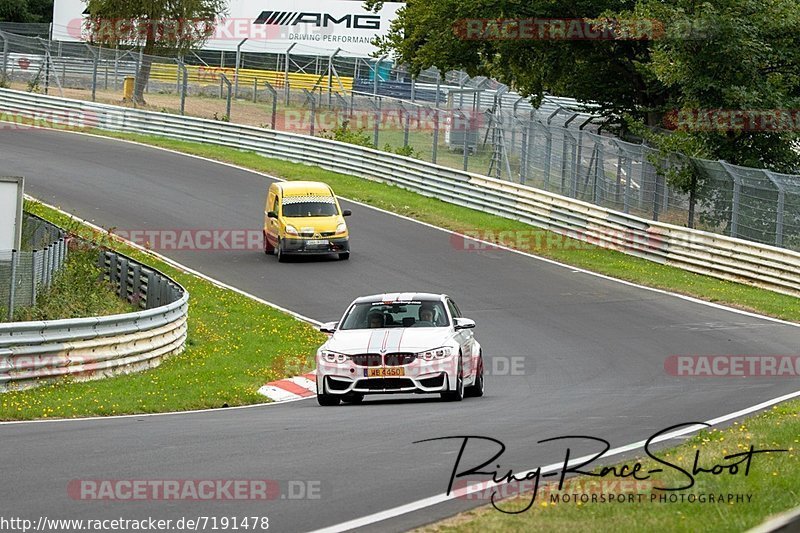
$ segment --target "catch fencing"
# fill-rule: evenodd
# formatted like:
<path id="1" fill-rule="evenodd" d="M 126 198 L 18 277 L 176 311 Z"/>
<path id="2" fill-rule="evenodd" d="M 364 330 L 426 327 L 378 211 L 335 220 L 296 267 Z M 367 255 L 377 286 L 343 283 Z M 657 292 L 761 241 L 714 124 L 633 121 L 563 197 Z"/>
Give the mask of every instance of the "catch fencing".
<path id="1" fill-rule="evenodd" d="M 402 67 L 380 59 L 297 51 L 302 47 L 278 52 L 245 52 L 194 51 L 180 58 L 145 56 L 139 50 L 99 48 L 76 42 L 49 41 L 0 31 L 3 77 L 11 88 L 113 104 L 122 104 L 123 81 L 148 64 L 151 72 L 144 94 L 146 103 L 124 102 L 128 106 L 244 124 L 262 128 L 339 139 L 494 178 L 527 185 L 651 220 L 664 222 L 800 251 L 800 176 L 736 166 L 723 161 L 709 161 L 672 155 L 667 157 L 644 144 L 624 141 L 604 131 L 605 123 L 588 104 L 548 95 L 536 109 L 527 100 L 496 81 L 455 71 L 442 75 L 435 69 L 424 71 L 414 78 Z M 693 194 L 673 186 L 667 178 L 670 173 L 690 165 L 702 178 Z"/>
<path id="2" fill-rule="evenodd" d="M 0 320 L 5 319 L 12 320 L 16 308 L 36 305 L 38 293 L 50 286 L 56 273 L 60 270 L 66 259 L 68 251 L 67 235 L 63 230 L 34 215 L 23 213 L 22 250 L 0 251 Z"/>
<path id="3" fill-rule="evenodd" d="M 597 206 L 591 203 L 516 183 L 454 169 L 353 144 L 235 124 L 58 98 L 0 89 L 0 106 L 15 113 L 23 113 L 32 108 L 67 112 L 81 116 L 92 115 L 101 129 L 128 133 L 151 134 L 251 151 L 269 157 L 316 165 L 334 171 L 389 183 L 452 203 L 514 219 L 582 240 L 665 264 L 716 277 L 750 284 L 793 295 L 800 295 L 800 253 L 781 248 L 644 219 L 630 214 Z"/>

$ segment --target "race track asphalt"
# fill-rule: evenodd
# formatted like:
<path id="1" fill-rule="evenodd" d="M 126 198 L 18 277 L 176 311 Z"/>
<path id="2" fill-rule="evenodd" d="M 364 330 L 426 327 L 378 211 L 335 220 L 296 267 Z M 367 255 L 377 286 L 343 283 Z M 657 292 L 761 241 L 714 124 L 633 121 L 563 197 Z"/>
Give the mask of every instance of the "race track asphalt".
<path id="1" fill-rule="evenodd" d="M 465 251 L 456 246 L 448 233 L 345 201 L 342 206 L 351 210 L 352 260 L 302 259 L 282 264 L 259 250 L 219 251 L 166 251 L 161 253 L 209 276 L 319 321 L 336 320 L 349 302 L 358 295 L 399 291 L 447 292 L 478 325 L 476 332 L 493 375 L 486 376 L 486 397 L 454 404 L 423 396 L 368 398 L 362 405 L 321 408 L 313 399 L 280 405 L 162 416 L 0 425 L 0 514 L 6 516 L 64 518 L 163 518 L 268 515 L 273 531 L 304 531 L 330 526 L 445 492 L 458 447 L 447 441 L 412 444 L 421 439 L 463 434 L 491 436 L 507 444 L 501 466 L 519 471 L 564 460 L 565 443 L 536 444 L 542 439 L 564 435 L 588 435 L 608 439 L 614 447 L 637 441 L 673 424 L 711 419 L 797 390 L 796 379 L 678 378 L 666 374 L 663 361 L 672 354 L 757 354 L 798 355 L 800 328 L 639 288 L 506 251 Z M 0 131 L 0 175 L 24 175 L 27 193 L 104 227 L 124 229 L 260 229 L 268 179 L 258 174 L 132 144 L 56 131 L 4 129 Z M 67 483 L 76 479 L 257 479 L 311 481 L 320 498 L 235 502 L 142 501 L 138 502 L 77 501 L 68 497 Z M 391 519 L 363 530 L 401 531 L 485 502 L 457 500 Z M 463 462 L 475 461 L 494 449 L 483 445 L 470 448 Z M 511 358 L 521 358 L 521 373 L 503 374 Z M 572 443 L 573 456 L 597 449 L 585 443 Z"/>

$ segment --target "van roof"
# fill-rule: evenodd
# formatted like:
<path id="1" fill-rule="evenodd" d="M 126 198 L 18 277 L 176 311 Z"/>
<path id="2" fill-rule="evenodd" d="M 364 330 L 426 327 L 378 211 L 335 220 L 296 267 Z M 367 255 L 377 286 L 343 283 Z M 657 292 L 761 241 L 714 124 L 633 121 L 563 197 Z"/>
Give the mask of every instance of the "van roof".
<path id="1" fill-rule="evenodd" d="M 321 182 L 305 181 L 292 181 L 290 182 L 283 182 L 279 184 L 279 186 L 283 192 L 284 196 L 303 196 L 307 195 L 324 196 L 330 196 L 331 192 L 330 187 L 326 184 Z"/>

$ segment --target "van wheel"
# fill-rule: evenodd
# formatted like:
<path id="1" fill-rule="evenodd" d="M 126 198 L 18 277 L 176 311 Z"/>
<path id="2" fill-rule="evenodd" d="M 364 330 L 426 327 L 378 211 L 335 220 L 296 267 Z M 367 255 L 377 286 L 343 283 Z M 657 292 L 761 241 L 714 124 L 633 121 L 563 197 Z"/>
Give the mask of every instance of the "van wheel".
<path id="1" fill-rule="evenodd" d="M 350 256 L 350 252 L 343 252 L 338 254 L 339 260 L 349 260 Z"/>
<path id="2" fill-rule="evenodd" d="M 277 257 L 278 262 L 285 262 L 286 260 L 286 254 L 282 251 L 283 246 L 282 242 L 279 238 L 275 247 L 275 254 Z"/>
<path id="3" fill-rule="evenodd" d="M 270 255 L 274 254 L 274 246 L 270 245 L 266 233 L 264 233 L 264 250 L 265 254 Z"/>

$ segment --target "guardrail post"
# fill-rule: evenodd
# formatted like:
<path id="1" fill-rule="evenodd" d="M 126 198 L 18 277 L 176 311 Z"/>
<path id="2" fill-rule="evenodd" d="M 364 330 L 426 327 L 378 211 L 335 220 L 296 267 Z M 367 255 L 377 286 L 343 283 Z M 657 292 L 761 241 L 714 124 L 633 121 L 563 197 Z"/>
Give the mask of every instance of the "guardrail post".
<path id="1" fill-rule="evenodd" d="M 778 196 L 776 218 L 776 226 L 775 245 L 781 247 L 783 243 L 784 217 L 785 201 L 785 185 L 774 173 L 765 169 L 762 171 L 778 189 Z"/>
<path id="2" fill-rule="evenodd" d="M 119 259 L 119 277 L 118 296 L 121 298 L 127 299 L 127 288 L 128 276 L 129 262 L 127 258 L 123 257 Z"/>

